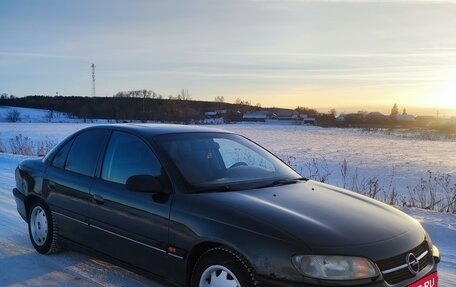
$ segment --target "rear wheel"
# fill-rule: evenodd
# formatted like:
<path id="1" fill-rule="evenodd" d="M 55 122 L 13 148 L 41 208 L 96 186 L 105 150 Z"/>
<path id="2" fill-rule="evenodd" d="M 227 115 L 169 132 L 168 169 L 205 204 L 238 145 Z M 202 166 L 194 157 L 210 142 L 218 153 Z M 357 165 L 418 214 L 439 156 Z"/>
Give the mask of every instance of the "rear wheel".
<path id="1" fill-rule="evenodd" d="M 218 247 L 209 250 L 202 255 L 198 260 L 195 266 L 192 274 L 191 283 L 191 287 L 248 287 L 259 286 L 256 282 L 253 270 L 239 254 L 227 248 L 222 247 Z"/>
<path id="2" fill-rule="evenodd" d="M 39 253 L 46 254 L 50 254 L 55 253 L 61 250 L 61 246 L 59 240 L 58 229 L 54 219 L 51 213 L 47 207 L 43 204 L 39 202 L 36 202 L 31 205 L 29 212 L 28 225 L 29 234 L 31 242 L 34 247 Z"/>

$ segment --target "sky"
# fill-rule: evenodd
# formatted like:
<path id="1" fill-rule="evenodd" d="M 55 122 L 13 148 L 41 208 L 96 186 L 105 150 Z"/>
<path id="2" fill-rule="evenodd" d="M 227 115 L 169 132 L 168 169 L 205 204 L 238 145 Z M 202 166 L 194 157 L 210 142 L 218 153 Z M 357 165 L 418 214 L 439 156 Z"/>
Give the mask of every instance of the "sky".
<path id="1" fill-rule="evenodd" d="M 425 114 L 456 115 L 456 1 L 411 0 L 407 1 L 331 0 L 314 1 L 294 0 L 195 0 L 189 1 L 121 0 L 80 0 L 76 1 L 44 0 L 26 1 L 2 0 L 0 4 L 0 92 L 18 96 L 45 95 L 90 96 L 92 91 L 91 63 L 95 64 L 96 96 L 111 96 L 120 91 L 143 89 L 152 90 L 166 97 L 177 95 L 181 89 L 189 89 L 192 99 L 213 101 L 217 97 L 224 97 L 225 102 L 234 102 L 239 99 L 266 107 L 306 107 L 315 108 L 322 112 L 334 108 L 339 112 L 361 109 L 388 113 L 395 102 L 410 113 Z"/>

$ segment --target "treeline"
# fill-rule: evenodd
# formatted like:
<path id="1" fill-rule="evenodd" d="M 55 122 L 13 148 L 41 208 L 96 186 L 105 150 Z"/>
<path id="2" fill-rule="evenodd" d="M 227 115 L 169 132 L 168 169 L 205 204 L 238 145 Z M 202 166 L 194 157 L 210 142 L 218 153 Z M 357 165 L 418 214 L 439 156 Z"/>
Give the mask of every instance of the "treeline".
<path id="1" fill-rule="evenodd" d="M 185 89 L 177 96 L 171 98 L 165 99 L 161 96 L 145 90 L 121 92 L 112 97 L 89 97 L 67 96 L 42 96 L 38 95 L 22 97 L 0 97 L 0 105 L 52 110 L 70 114 L 77 118 L 86 119 L 108 119 L 122 121 L 138 120 L 142 121 L 175 122 L 187 123 L 204 119 L 205 112 L 209 111 L 227 109 L 226 117 L 226 121 L 237 121 L 241 119 L 243 113 L 250 110 L 254 107 L 243 104 L 233 104 L 221 102 L 212 102 L 191 100 L 188 93 Z"/>
<path id="2" fill-rule="evenodd" d="M 139 90 L 120 92 L 111 97 L 50 96 L 37 95 L 22 97 L 17 97 L 4 93 L 0 94 L 0 106 L 11 106 L 42 109 L 66 113 L 81 119 L 107 119 L 119 122 L 128 121 L 143 121 L 185 123 L 196 123 L 205 119 L 205 112 L 224 111 L 217 116 L 222 116 L 225 123 L 242 121 L 244 113 L 255 111 L 267 111 L 271 115 L 283 109 L 271 108 L 262 108 L 260 104 L 251 105 L 249 101 L 238 99 L 233 103 L 225 103 L 223 97 L 216 97 L 213 102 L 192 100 L 191 96 L 187 89 L 183 89 L 175 96 L 169 96 L 165 98 L 161 95 L 149 90 Z M 325 113 L 320 113 L 315 109 L 298 106 L 295 110 L 290 110 L 296 115 L 304 115 L 315 120 L 315 125 L 324 126 L 370 128 L 423 128 L 435 130 L 445 134 L 456 134 L 456 119 L 448 121 L 434 117 L 424 116 L 410 117 L 404 108 L 401 115 L 395 103 L 389 116 L 376 112 L 359 111 L 355 113 L 337 115 L 336 110 L 333 109 Z M 10 114 L 11 122 L 16 122 L 20 115 Z"/>

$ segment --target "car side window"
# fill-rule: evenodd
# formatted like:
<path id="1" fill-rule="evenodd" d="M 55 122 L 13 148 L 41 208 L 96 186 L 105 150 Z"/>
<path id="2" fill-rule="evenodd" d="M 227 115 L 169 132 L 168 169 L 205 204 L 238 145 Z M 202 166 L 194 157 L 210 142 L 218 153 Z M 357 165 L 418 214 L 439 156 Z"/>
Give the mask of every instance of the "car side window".
<path id="1" fill-rule="evenodd" d="M 73 138 L 72 140 L 68 141 L 57 153 L 54 158 L 52 162 L 52 166 L 60 168 L 64 169 L 66 161 L 68 153 L 71 147 L 74 140 Z"/>
<path id="2" fill-rule="evenodd" d="M 160 163 L 152 151 L 146 143 L 136 136 L 121 132 L 113 132 L 106 153 L 103 163 L 102 172 L 102 179 L 116 183 L 125 184 L 129 177 L 135 175 L 150 175 L 158 177 L 162 174 L 162 168 Z"/>
<path id="3" fill-rule="evenodd" d="M 67 161 L 66 159 L 65 169 L 71 171 L 81 174 L 89 176 L 94 176 L 95 171 L 99 156 L 104 143 L 106 138 L 108 134 L 108 130 L 97 129 L 86 131 L 78 135 L 75 139 L 68 154 Z"/>

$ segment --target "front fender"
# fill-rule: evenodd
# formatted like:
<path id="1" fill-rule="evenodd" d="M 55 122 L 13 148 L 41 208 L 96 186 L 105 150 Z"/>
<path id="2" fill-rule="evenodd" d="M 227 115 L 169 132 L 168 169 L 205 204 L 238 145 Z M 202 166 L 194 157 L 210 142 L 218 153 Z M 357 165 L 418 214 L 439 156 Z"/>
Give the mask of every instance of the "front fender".
<path id="1" fill-rule="evenodd" d="M 239 219 L 239 215 L 234 209 L 212 210 L 210 205 L 193 202 L 189 199 L 183 200 L 181 196 L 176 196 L 174 200 L 171 215 L 169 239 L 170 245 L 183 251 L 184 257 L 188 256 L 195 246 L 208 246 L 221 245 L 226 246 L 238 252 L 251 264 L 257 274 L 277 278 L 292 280 L 300 280 L 303 276 L 291 264 L 292 256 L 300 252 L 309 251 L 305 245 L 297 243 L 290 235 L 267 224 L 262 219 L 252 218 Z M 216 215 L 217 218 L 205 216 L 209 214 Z M 235 224 L 229 222 L 237 222 Z"/>

